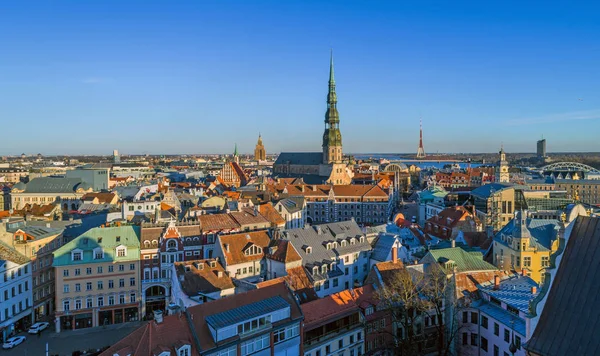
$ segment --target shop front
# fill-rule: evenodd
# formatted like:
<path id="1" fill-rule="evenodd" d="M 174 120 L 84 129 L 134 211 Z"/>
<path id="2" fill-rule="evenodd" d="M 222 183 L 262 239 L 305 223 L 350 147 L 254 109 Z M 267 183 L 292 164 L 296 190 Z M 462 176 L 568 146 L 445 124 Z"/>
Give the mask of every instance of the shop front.
<path id="1" fill-rule="evenodd" d="M 90 313 L 84 313 L 72 315 L 64 315 L 60 317 L 60 327 L 62 331 L 83 329 L 88 328 L 93 326 L 93 315 L 90 311 Z"/>
<path id="2" fill-rule="evenodd" d="M 136 305 L 135 307 L 119 308 L 112 309 L 106 310 L 102 310 L 98 312 L 98 318 L 99 326 L 105 325 L 118 324 L 126 322 L 137 321 L 139 320 L 139 309 Z"/>

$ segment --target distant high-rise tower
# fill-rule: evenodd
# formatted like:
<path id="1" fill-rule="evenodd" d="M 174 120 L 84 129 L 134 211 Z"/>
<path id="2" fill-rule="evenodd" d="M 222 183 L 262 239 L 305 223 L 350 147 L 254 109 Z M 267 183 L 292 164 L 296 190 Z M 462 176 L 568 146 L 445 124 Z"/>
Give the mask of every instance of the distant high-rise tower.
<path id="1" fill-rule="evenodd" d="M 254 159 L 257 161 L 265 161 L 266 159 L 266 152 L 265 148 L 263 144 L 261 135 L 259 133 L 258 141 L 255 148 L 254 155 Z"/>
<path id="2" fill-rule="evenodd" d="M 537 157 L 540 158 L 545 158 L 546 156 L 546 140 L 542 138 L 542 139 L 537 141 Z"/>
<path id="3" fill-rule="evenodd" d="M 118 164 L 120 163 L 120 156 L 118 150 L 114 149 L 116 150 L 113 150 L 113 163 Z"/>
<path id="4" fill-rule="evenodd" d="M 498 183 L 506 183 L 510 182 L 509 168 L 508 163 L 506 159 L 506 155 L 504 151 L 502 146 L 500 151 L 499 154 L 499 159 L 498 164 L 496 168 L 495 181 Z"/>
<path id="5" fill-rule="evenodd" d="M 339 127 L 339 114 L 337 108 L 337 97 L 335 89 L 333 55 L 331 51 L 330 60 L 329 89 L 327 99 L 327 109 L 325 117 L 325 129 L 323 137 L 323 164 L 341 163 L 342 159 L 342 139 Z"/>
<path id="6" fill-rule="evenodd" d="M 419 145 L 416 158 L 425 158 L 426 156 L 423 145 L 423 139 L 422 126 L 422 122 L 420 119 L 420 136 Z"/>

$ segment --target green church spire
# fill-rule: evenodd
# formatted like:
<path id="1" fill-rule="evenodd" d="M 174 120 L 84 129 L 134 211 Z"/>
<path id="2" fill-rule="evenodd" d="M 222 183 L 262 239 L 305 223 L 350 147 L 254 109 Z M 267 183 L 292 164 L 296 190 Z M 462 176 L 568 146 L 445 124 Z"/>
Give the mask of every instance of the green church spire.
<path id="1" fill-rule="evenodd" d="M 341 161 L 341 154 L 342 140 L 339 128 L 339 114 L 337 108 L 337 97 L 335 89 L 334 67 L 333 56 L 333 51 L 330 52 L 330 62 L 329 85 L 327 99 L 327 110 L 325 116 L 325 131 L 323 135 L 323 141 L 324 163 L 338 162 Z"/>

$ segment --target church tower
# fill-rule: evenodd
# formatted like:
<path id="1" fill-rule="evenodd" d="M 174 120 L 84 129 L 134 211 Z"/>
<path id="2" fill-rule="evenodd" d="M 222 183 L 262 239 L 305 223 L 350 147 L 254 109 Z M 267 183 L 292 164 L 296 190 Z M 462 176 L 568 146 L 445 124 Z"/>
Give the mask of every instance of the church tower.
<path id="1" fill-rule="evenodd" d="M 495 181 L 498 183 L 509 183 L 510 181 L 509 170 L 508 162 L 506 160 L 506 155 L 503 149 L 503 147 L 501 147 L 501 149 L 499 153 L 499 158 L 498 165 L 496 168 L 496 174 Z"/>
<path id="2" fill-rule="evenodd" d="M 323 137 L 323 164 L 341 163 L 342 159 L 342 140 L 339 128 L 339 114 L 337 110 L 337 96 L 335 90 L 333 55 L 331 51 L 330 62 L 329 89 L 327 99 L 327 110 L 325 116 L 325 131 Z"/>
<path id="3" fill-rule="evenodd" d="M 259 133 L 258 141 L 255 148 L 254 155 L 254 159 L 257 161 L 265 161 L 266 159 L 266 151 L 263 144 L 261 135 Z"/>

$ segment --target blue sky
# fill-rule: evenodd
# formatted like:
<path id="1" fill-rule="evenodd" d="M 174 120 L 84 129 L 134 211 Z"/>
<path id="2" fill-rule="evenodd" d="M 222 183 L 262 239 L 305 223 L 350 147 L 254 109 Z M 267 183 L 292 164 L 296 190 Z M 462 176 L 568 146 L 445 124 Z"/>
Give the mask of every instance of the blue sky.
<path id="1" fill-rule="evenodd" d="M 506 152 L 534 152 L 536 139 L 547 137 L 549 151 L 600 151 L 598 136 L 600 129 L 600 5 L 595 2 L 563 2 L 505 1 L 501 2 L 337 1 L 222 1 L 115 1 L 7 2 L 0 4 L 0 131 L 0 155 L 25 153 L 62 154 L 110 154 L 115 147 L 123 153 L 230 153 L 236 141 L 241 152 L 251 152 L 261 131 L 268 152 L 320 150 L 327 88 L 329 49 L 334 49 L 340 117 L 345 152 L 416 152 L 419 118 L 423 117 L 425 151 L 430 152 L 495 152 L 503 141 Z"/>

